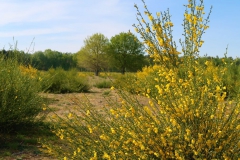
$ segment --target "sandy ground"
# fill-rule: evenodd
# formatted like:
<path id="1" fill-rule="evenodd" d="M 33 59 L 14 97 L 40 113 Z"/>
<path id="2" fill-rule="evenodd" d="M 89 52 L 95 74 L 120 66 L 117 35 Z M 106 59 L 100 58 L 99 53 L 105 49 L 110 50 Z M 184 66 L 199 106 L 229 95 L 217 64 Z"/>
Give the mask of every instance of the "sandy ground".
<path id="1" fill-rule="evenodd" d="M 103 88 L 105 89 L 101 89 L 94 87 L 89 91 L 91 92 L 87 93 L 81 93 L 61 94 L 44 94 L 45 97 L 50 100 L 49 108 L 53 109 L 55 113 L 56 113 L 61 116 L 68 114 L 70 110 L 75 109 L 88 101 L 97 109 L 101 109 L 103 107 L 109 106 L 108 101 L 113 101 L 110 103 L 118 103 L 122 100 L 121 99 L 118 93 L 114 90 Z M 141 96 L 131 95 L 132 96 L 138 100 L 140 104 L 147 105 L 148 103 L 148 99 L 144 97 Z"/>

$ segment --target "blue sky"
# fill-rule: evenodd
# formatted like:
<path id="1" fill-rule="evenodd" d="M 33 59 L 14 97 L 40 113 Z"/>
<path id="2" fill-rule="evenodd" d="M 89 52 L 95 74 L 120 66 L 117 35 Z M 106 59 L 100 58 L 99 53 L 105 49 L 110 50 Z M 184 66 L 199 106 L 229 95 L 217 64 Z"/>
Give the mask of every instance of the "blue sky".
<path id="1" fill-rule="evenodd" d="M 20 50 L 26 51 L 30 48 L 30 52 L 48 49 L 57 50 L 57 51 L 74 53 L 80 50 L 83 45 L 83 40 L 95 33 L 101 33 L 110 38 L 121 32 L 126 32 L 129 30 L 136 34 L 132 25 L 138 23 L 136 19 L 136 10 L 133 6 L 137 4 L 143 13 L 144 9 L 141 0 L 26 0 L 22 1 L 16 0 L 0 0 L 0 47 L 7 49 L 14 43 L 13 40 L 18 42 L 17 47 Z M 236 57 L 240 57 L 240 0 L 234 0 L 229 1 L 223 0 L 205 0 L 205 10 L 207 14 L 212 4 L 213 8 L 210 21 L 210 27 L 203 36 L 204 44 L 200 51 L 200 55 L 218 56 L 221 57 L 224 55 L 228 44 L 228 56 Z M 174 24 L 173 32 L 175 40 L 178 42 L 179 38 L 183 38 L 181 35 L 183 31 L 181 24 L 182 24 L 184 9 L 183 4 L 187 4 L 187 0 L 145 0 L 149 10 L 154 14 L 160 11 L 165 11 L 168 7 L 172 16 L 172 20 Z M 30 47 L 32 40 L 35 46 Z M 178 44 L 179 51 L 181 46 Z"/>

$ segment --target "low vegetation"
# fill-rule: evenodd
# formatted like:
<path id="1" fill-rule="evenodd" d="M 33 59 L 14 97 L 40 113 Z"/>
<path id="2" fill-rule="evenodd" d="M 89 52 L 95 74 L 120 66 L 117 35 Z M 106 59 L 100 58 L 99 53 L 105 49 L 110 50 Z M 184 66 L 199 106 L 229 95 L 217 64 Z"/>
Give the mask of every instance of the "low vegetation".
<path id="1" fill-rule="evenodd" d="M 13 59 L 6 60 L 2 57 L 0 57 L 0 118 L 0 132 L 11 132 L 17 130 L 17 126 L 21 126 L 25 124 L 33 123 L 36 121 L 36 117 L 39 116 L 45 104 L 42 97 L 38 95 L 40 90 L 40 86 L 37 81 L 37 80 L 34 76 L 35 73 L 32 73 L 32 75 L 26 74 L 19 66 L 16 61 L 12 60 Z"/>
<path id="2" fill-rule="evenodd" d="M 88 92 L 90 88 L 90 86 L 87 82 L 87 80 L 85 76 L 81 76 L 76 69 L 68 70 L 70 71 L 65 71 L 61 68 L 53 69 L 53 68 L 44 73 L 43 71 L 42 75 L 41 80 L 42 78 L 42 87 L 43 91 L 51 93 L 71 93 L 75 92 L 77 93 L 84 92 Z"/>

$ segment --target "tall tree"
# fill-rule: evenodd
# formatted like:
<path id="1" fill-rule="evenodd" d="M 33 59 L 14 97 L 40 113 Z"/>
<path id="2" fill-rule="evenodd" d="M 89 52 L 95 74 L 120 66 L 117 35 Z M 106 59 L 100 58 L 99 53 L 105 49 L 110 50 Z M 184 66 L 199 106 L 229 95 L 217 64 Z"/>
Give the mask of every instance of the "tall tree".
<path id="1" fill-rule="evenodd" d="M 121 73 L 124 74 L 127 70 L 132 71 L 136 71 L 144 66 L 146 62 L 143 53 L 144 47 L 140 41 L 138 40 L 136 36 L 129 32 L 127 33 L 123 32 L 117 35 L 116 35 L 110 39 L 110 43 L 108 47 L 108 53 L 111 60 L 110 61 L 113 66 L 121 70 Z"/>
<path id="2" fill-rule="evenodd" d="M 100 71 L 108 66 L 108 64 L 106 52 L 106 48 L 109 42 L 108 38 L 104 36 L 104 35 L 100 33 L 97 33 L 85 39 L 84 44 L 84 45 L 81 49 L 77 54 L 78 63 L 80 67 L 83 67 L 92 71 L 94 71 L 96 76 L 98 76 Z"/>

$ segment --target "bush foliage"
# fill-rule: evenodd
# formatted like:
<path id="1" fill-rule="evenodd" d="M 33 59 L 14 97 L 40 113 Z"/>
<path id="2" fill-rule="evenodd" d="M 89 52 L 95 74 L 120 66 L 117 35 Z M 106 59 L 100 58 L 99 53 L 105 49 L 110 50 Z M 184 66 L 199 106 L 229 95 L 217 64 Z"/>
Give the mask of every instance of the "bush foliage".
<path id="1" fill-rule="evenodd" d="M 116 101 L 112 100 L 103 110 L 97 110 L 89 101 L 80 105 L 78 111 L 69 113 L 67 119 L 60 119 L 56 120 L 57 124 L 54 132 L 61 139 L 63 144 L 59 147 L 46 145 L 49 152 L 65 159 L 129 159 L 239 159 L 240 153 L 240 114 L 239 92 L 235 92 L 236 98 L 230 99 L 227 97 L 228 91 L 231 96 L 231 91 L 225 81 L 231 64 L 226 63 L 220 68 L 214 66 L 211 60 L 205 61 L 203 66 L 200 62 L 198 56 L 199 48 L 203 45 L 202 35 L 208 27 L 209 15 L 204 20 L 204 5 L 202 0 L 197 4 L 195 0 L 189 0 L 185 10 L 183 28 L 184 26 L 184 39 L 181 43 L 183 56 L 180 58 L 174 41 L 171 34 L 173 25 L 168 12 L 158 13 L 156 19 L 148 10 L 144 2 L 145 12 L 149 19 L 149 23 L 145 21 L 137 6 L 139 25 L 135 26 L 137 31 L 142 37 L 146 46 L 147 51 L 155 63 L 155 66 L 143 69 L 142 73 L 137 74 L 143 78 L 137 83 L 144 89 L 139 91 L 149 99 L 149 105 L 141 105 L 135 98 L 119 89 L 118 91 L 120 98 Z"/>
<path id="2" fill-rule="evenodd" d="M 87 82 L 87 80 L 85 76 L 81 76 L 76 69 L 71 69 L 73 70 L 66 71 L 61 68 L 53 69 L 54 68 L 50 69 L 46 72 L 43 73 L 43 76 L 42 87 L 44 91 L 52 93 L 63 93 L 84 92 L 88 92 L 90 88 L 90 87 Z"/>
<path id="3" fill-rule="evenodd" d="M 32 123 L 42 110 L 44 106 L 43 99 L 39 96 L 38 92 L 40 91 L 40 85 L 37 84 L 37 79 L 33 76 L 36 74 L 34 68 L 22 67 L 24 66 L 19 67 L 19 65 L 15 59 L 5 59 L 0 56 L 0 118 L 0 131 L 9 131 L 14 130 L 14 126 L 21 126 L 27 123 Z M 26 72 L 31 70 L 35 72 Z"/>
<path id="4" fill-rule="evenodd" d="M 98 88 L 111 88 L 112 86 L 112 82 L 109 80 L 102 80 L 98 82 L 94 85 L 94 86 Z"/>

